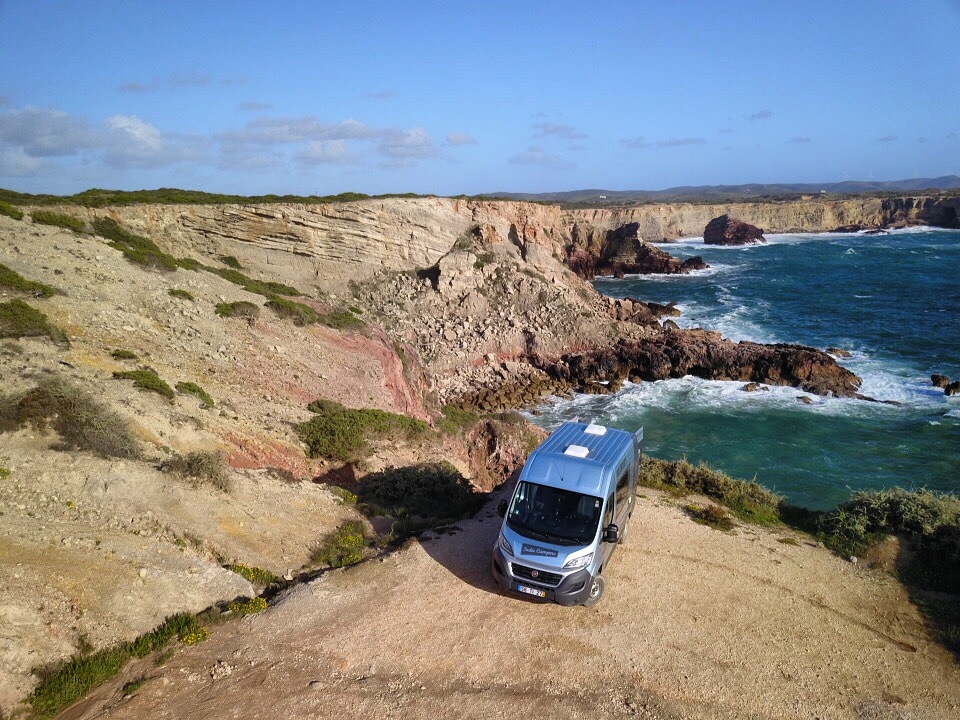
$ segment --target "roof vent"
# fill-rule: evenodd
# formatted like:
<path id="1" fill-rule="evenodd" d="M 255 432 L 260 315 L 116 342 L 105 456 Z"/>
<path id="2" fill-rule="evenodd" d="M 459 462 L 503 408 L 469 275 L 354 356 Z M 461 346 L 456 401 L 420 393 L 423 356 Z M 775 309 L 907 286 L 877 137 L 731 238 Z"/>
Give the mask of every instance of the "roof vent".
<path id="1" fill-rule="evenodd" d="M 571 444 L 566 449 L 563 454 L 567 455 L 572 456 L 580 458 L 587 458 L 589 454 L 589 449 L 585 447 Z"/>
<path id="2" fill-rule="evenodd" d="M 602 436 L 606 434 L 607 428 L 601 425 L 596 424 L 591 422 L 585 429 L 583 433 L 591 435 Z"/>

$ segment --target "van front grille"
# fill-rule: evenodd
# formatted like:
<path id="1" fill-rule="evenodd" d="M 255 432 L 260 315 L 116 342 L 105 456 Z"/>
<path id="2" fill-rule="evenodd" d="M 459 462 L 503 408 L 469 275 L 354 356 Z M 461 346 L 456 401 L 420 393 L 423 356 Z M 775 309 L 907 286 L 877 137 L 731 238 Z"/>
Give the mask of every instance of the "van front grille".
<path id="1" fill-rule="evenodd" d="M 560 583 L 563 578 L 561 574 L 535 569 L 515 563 L 511 564 L 513 575 L 545 586 L 556 587 Z"/>

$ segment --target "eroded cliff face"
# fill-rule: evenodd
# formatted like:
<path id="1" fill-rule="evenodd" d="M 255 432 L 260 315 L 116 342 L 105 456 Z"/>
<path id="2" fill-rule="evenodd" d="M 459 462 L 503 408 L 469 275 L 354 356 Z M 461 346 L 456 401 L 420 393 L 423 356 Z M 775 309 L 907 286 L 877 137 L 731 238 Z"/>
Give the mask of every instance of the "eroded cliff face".
<path id="1" fill-rule="evenodd" d="M 65 213 L 85 212 L 89 220 L 108 215 L 132 231 L 146 235 L 173 254 L 202 256 L 233 255 L 246 267 L 268 274 L 280 264 L 290 280 L 337 293 L 353 281 L 368 280 L 381 270 L 402 271 L 432 267 L 460 241 L 479 239 L 482 244 L 513 243 L 527 263 L 547 267 L 552 260 L 566 261 L 575 243 L 591 247 L 598 259 L 625 261 L 637 254 L 637 244 L 701 235 L 709 221 L 725 213 L 768 232 L 823 232 L 846 226 L 873 227 L 927 223 L 956 228 L 960 198 L 912 197 L 727 204 L 654 204 L 630 208 L 565 211 L 556 206 L 507 201 L 480 201 L 442 198 L 388 199 L 320 205 L 273 204 L 261 205 L 137 205 L 107 208 L 61 208 Z M 618 231 L 627 226 L 637 229 L 627 234 Z"/>

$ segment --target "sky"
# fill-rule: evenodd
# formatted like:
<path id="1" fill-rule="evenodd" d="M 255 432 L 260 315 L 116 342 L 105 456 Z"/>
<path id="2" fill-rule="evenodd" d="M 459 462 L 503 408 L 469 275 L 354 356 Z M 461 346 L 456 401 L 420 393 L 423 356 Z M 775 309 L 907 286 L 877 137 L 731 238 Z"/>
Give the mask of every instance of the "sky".
<path id="1" fill-rule="evenodd" d="M 189 0 L 0 0 L 0 187 L 24 192 L 70 194 L 94 187 L 127 190 L 173 187 L 236 194 L 422 193 L 444 195 L 601 189 L 659 189 L 687 185 L 899 179 L 960 174 L 960 0 L 819 0 L 603 2 L 442 2 Z"/>

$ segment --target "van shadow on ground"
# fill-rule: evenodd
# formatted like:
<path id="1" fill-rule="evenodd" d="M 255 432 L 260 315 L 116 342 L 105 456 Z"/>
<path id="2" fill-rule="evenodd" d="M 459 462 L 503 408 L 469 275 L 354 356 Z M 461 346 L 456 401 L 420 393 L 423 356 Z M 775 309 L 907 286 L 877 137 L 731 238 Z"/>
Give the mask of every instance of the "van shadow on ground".
<path id="1" fill-rule="evenodd" d="M 508 483 L 491 493 L 487 502 L 473 518 L 457 522 L 447 531 L 439 535 L 435 532 L 425 533 L 419 540 L 421 546 L 428 555 L 451 574 L 473 587 L 491 594 L 500 595 L 500 591 L 491 574 L 490 565 L 493 551 L 503 519 L 495 511 L 500 500 L 507 498 L 512 485 Z M 518 600 L 532 602 L 538 601 L 510 594 Z"/>

